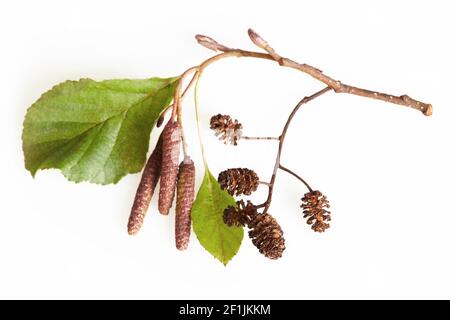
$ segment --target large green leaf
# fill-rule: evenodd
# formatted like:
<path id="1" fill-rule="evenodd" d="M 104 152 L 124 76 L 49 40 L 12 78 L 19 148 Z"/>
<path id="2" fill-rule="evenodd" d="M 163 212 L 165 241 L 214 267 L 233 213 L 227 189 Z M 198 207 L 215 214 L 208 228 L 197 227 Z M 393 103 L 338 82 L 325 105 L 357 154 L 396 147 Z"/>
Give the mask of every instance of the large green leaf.
<path id="1" fill-rule="evenodd" d="M 150 133 L 158 117 L 171 101 L 178 78 L 151 78 L 135 80 L 126 79 L 120 80 L 108 80 L 99 82 L 88 79 L 82 79 L 78 81 L 66 81 L 56 86 L 47 92 L 28 109 L 24 122 L 23 135 L 23 147 L 26 168 L 34 175 L 40 169 L 55 168 L 60 169 L 66 178 L 74 182 L 87 181 L 103 184 L 116 183 L 126 174 L 139 172 L 144 165 L 149 143 Z"/>
<path id="2" fill-rule="evenodd" d="M 210 171 L 206 167 L 204 177 L 192 208 L 192 215 L 193 229 L 196 234 L 198 239 L 203 247 L 215 257 L 221 261 L 225 266 L 238 251 L 243 238 L 243 227 L 228 227 L 223 221 L 223 211 L 230 205 L 236 205 L 235 200 L 225 191 L 221 189 L 217 181 Z"/>

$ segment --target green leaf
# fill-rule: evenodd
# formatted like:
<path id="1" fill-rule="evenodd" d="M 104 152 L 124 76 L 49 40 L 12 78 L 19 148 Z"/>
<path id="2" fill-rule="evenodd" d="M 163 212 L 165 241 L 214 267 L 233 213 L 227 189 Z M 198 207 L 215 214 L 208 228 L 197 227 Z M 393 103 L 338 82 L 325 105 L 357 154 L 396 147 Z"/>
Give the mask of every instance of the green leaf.
<path id="1" fill-rule="evenodd" d="M 158 117 L 171 101 L 178 78 L 164 78 L 108 80 L 99 82 L 89 79 L 63 82 L 41 96 L 28 110 L 25 118 L 22 139 L 25 158 L 25 166 L 34 176 L 39 169 L 59 168 L 66 178 L 75 182 L 88 181 L 101 184 L 117 183 L 125 174 L 139 172 L 144 165 L 149 143 L 150 133 Z"/>
<path id="2" fill-rule="evenodd" d="M 203 247 L 216 258 L 226 265 L 238 251 L 243 238 L 243 227 L 228 227 L 223 221 L 223 211 L 230 205 L 236 205 L 234 198 L 225 191 L 221 189 L 219 184 L 207 167 L 204 178 L 196 197 L 192 209 L 192 215 L 193 229 L 196 234 L 198 239 Z"/>

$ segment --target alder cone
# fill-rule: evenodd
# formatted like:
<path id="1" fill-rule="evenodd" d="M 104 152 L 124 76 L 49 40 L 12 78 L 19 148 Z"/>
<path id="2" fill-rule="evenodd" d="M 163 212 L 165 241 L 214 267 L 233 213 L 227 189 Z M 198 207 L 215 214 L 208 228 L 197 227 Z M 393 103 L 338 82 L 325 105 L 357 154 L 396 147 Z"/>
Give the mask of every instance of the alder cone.
<path id="1" fill-rule="evenodd" d="M 158 205 L 159 212 L 162 214 L 167 215 L 172 205 L 175 193 L 176 184 L 178 169 L 179 158 L 181 138 L 181 132 L 180 125 L 176 122 L 170 120 L 166 125 L 162 133 L 162 155 L 161 174 L 160 189 Z"/>
<path id="2" fill-rule="evenodd" d="M 240 124 L 237 120 L 233 120 L 229 115 L 218 114 L 210 118 L 210 128 L 214 131 L 216 136 L 226 144 L 237 145 L 237 142 L 241 139 L 243 127 L 241 123 Z"/>
<path id="3" fill-rule="evenodd" d="M 222 189 L 227 190 L 229 194 L 233 196 L 242 194 L 249 195 L 253 192 L 257 190 L 259 183 L 259 178 L 257 174 L 252 170 L 245 168 L 232 168 L 221 172 L 218 177 L 218 181 Z"/>
<path id="4" fill-rule="evenodd" d="M 260 253 L 266 256 L 267 258 L 275 260 L 276 259 L 281 258 L 282 254 L 285 249 L 285 240 L 283 236 L 283 232 L 280 226 L 274 217 L 267 213 L 255 215 L 254 219 L 247 225 L 251 230 L 249 231 L 249 235 L 254 245 L 258 248 Z"/>
<path id="5" fill-rule="evenodd" d="M 257 209 L 250 201 L 244 202 L 244 200 L 240 200 L 236 202 L 236 206 L 228 206 L 224 211 L 223 215 L 223 219 L 224 223 L 231 227 L 234 226 L 239 227 L 248 225 L 258 214 Z"/>
<path id="6" fill-rule="evenodd" d="M 275 260 L 281 257 L 285 248 L 285 241 L 282 230 L 275 218 L 268 213 L 259 214 L 256 207 L 248 200 L 246 204 L 243 200 L 239 200 L 236 206 L 230 206 L 224 210 L 223 221 L 229 226 L 247 226 L 250 230 L 248 234 L 254 246 L 267 258 Z"/>
<path id="7" fill-rule="evenodd" d="M 303 217 L 305 218 L 308 225 L 311 225 L 311 229 L 315 231 L 320 233 L 326 231 L 330 226 L 329 222 L 331 219 L 329 210 L 327 210 L 330 206 L 326 196 L 321 193 L 321 192 L 317 190 L 306 193 L 302 199 L 301 207 L 303 210 Z"/>
<path id="8" fill-rule="evenodd" d="M 162 156 L 162 135 L 160 135 L 156 146 L 149 158 L 143 171 L 140 183 L 139 184 L 129 218 L 128 223 L 128 233 L 131 235 L 135 235 L 140 229 L 142 225 L 157 183 L 160 177 Z"/>
<path id="9" fill-rule="evenodd" d="M 178 175 L 177 188 L 176 208 L 175 229 L 176 248 L 180 250 L 184 250 L 188 247 L 191 229 L 191 210 L 195 195 L 195 166 L 193 161 L 188 157 L 186 157 L 179 167 Z"/>

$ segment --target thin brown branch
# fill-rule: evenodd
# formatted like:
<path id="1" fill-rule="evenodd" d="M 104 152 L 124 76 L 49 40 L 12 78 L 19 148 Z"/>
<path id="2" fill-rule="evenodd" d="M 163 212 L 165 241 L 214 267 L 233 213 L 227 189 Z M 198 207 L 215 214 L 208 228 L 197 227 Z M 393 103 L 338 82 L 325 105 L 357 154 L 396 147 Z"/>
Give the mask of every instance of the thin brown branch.
<path id="1" fill-rule="evenodd" d="M 301 177 L 297 174 L 295 173 L 291 170 L 285 167 L 280 164 L 278 168 L 290 174 L 299 180 L 307 187 L 310 192 L 314 191 L 313 190 L 307 182 Z"/>
<path id="2" fill-rule="evenodd" d="M 226 57 L 249 57 L 258 58 L 276 61 L 279 65 L 298 70 L 307 74 L 323 83 L 334 90 L 337 93 L 345 93 L 383 101 L 399 105 L 407 106 L 420 111 L 427 116 L 432 114 L 432 104 L 422 102 L 412 98 L 405 94 L 398 96 L 360 88 L 342 83 L 325 74 L 319 69 L 304 63 L 299 63 L 287 58 L 279 56 L 271 46 L 263 39 L 252 30 L 249 30 L 249 34 L 252 41 L 259 46 L 270 53 L 262 53 L 236 49 L 231 49 L 220 44 L 208 36 L 207 38 L 216 43 L 215 49 L 223 52 L 204 61 L 199 67 L 203 69 L 212 63 Z M 220 50 L 221 46 L 225 47 L 225 50 Z"/>
<path id="3" fill-rule="evenodd" d="M 266 202 L 263 203 L 258 205 L 255 205 L 255 208 L 258 209 L 266 207 Z"/>
<path id="4" fill-rule="evenodd" d="M 399 105 L 407 106 L 422 112 L 424 115 L 428 116 L 432 115 L 432 104 L 422 102 L 414 99 L 405 94 L 398 96 L 365 89 L 345 84 L 322 73 L 322 71 L 306 64 L 300 64 L 287 58 L 283 58 L 279 61 L 280 65 L 300 70 L 329 86 L 337 93 L 345 93 L 379 100 Z"/>
<path id="5" fill-rule="evenodd" d="M 268 210 L 271 203 L 274 185 L 276 178 L 278 169 L 280 168 L 280 162 L 282 150 L 285 138 L 290 124 L 293 118 L 300 107 L 305 104 L 317 98 L 333 89 L 329 87 L 326 87 L 309 96 L 304 97 L 303 99 L 299 101 L 290 114 L 286 122 L 281 135 L 280 136 L 279 145 L 276 159 L 272 175 L 270 182 L 270 185 L 267 199 L 265 203 L 264 212 L 262 213 L 267 213 Z"/>
<path id="6" fill-rule="evenodd" d="M 239 139 L 252 140 L 279 140 L 279 137 L 255 137 L 243 136 Z"/>

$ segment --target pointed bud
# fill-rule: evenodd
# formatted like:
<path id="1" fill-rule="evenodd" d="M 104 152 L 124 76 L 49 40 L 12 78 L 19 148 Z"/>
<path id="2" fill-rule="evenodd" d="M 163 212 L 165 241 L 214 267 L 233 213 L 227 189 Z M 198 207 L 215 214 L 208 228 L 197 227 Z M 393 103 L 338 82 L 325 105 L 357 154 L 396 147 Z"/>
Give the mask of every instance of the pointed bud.
<path id="1" fill-rule="evenodd" d="M 185 250 L 188 246 L 191 229 L 191 210 L 195 194 L 195 166 L 193 161 L 188 157 L 186 157 L 179 167 L 177 186 L 176 213 L 175 226 L 176 247 L 180 250 Z"/>
<path id="2" fill-rule="evenodd" d="M 230 48 L 218 43 L 218 42 L 211 38 L 207 36 L 198 34 L 195 37 L 198 43 L 203 46 L 214 51 L 221 51 L 223 52 L 230 51 Z"/>
<path id="3" fill-rule="evenodd" d="M 161 214 L 167 215 L 172 205 L 175 192 L 176 183 L 178 168 L 181 137 L 181 132 L 180 125 L 176 122 L 170 120 L 166 125 L 162 133 L 162 159 L 161 174 L 160 189 L 158 207 Z"/>
<path id="4" fill-rule="evenodd" d="M 134 201 L 129 218 L 128 225 L 128 233 L 131 235 L 137 234 L 142 225 L 157 183 L 160 177 L 161 170 L 162 150 L 162 134 L 159 138 L 156 146 L 149 158 L 142 174 L 141 180 L 136 193 Z"/>
<path id="5" fill-rule="evenodd" d="M 251 40 L 255 45 L 269 53 L 273 58 L 274 60 L 279 62 L 281 60 L 281 56 L 279 56 L 271 46 L 257 33 L 252 29 L 250 29 L 252 28 L 248 29 L 248 34 Z"/>

